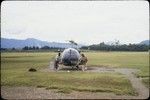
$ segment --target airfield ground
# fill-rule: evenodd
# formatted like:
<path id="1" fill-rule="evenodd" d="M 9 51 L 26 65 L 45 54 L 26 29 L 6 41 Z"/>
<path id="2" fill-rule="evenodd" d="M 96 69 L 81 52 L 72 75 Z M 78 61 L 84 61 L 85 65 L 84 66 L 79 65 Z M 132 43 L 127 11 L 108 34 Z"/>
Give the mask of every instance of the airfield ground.
<path id="1" fill-rule="evenodd" d="M 105 97 L 112 98 L 147 98 L 149 93 L 148 89 L 149 87 L 149 52 L 86 52 L 85 54 L 88 58 L 88 68 L 93 70 L 88 70 L 84 72 L 78 71 L 72 71 L 68 73 L 66 70 L 61 70 L 57 72 L 53 72 L 49 67 L 51 61 L 52 62 L 56 54 L 52 52 L 28 53 L 23 53 L 1 53 L 1 89 L 2 89 L 1 93 L 3 98 L 21 98 L 19 97 L 26 98 L 37 98 L 39 93 L 43 95 L 38 98 L 56 98 L 55 96 L 62 98 L 67 98 L 71 97 L 75 98 L 85 98 L 91 96 L 91 98 L 101 98 Z M 37 72 L 28 72 L 28 69 L 32 67 L 37 69 Z M 36 93 L 30 93 L 31 91 L 35 92 L 34 90 L 40 91 Z M 23 92 L 23 94 L 16 95 L 17 91 L 20 93 Z M 76 97 L 72 96 L 72 92 L 76 94 Z M 145 85 L 145 86 L 140 82 L 142 81 Z M 106 96 L 111 93 L 113 95 Z M 51 97 L 47 97 L 51 94 Z"/>

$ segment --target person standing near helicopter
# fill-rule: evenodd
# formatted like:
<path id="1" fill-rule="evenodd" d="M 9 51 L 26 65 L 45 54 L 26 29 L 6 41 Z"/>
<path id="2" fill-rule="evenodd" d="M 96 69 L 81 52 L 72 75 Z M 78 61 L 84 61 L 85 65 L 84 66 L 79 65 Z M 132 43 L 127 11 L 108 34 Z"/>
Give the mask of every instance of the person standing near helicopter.
<path id="1" fill-rule="evenodd" d="M 59 64 L 61 60 L 61 55 L 60 57 L 61 53 L 59 52 L 55 59 L 54 66 L 54 67 L 57 71 L 58 66 L 59 68 L 58 64 Z"/>
<path id="2" fill-rule="evenodd" d="M 82 66 L 82 68 L 83 72 L 86 68 L 87 70 L 86 65 L 87 61 L 88 61 L 87 57 L 83 54 L 81 54 L 80 63 Z"/>

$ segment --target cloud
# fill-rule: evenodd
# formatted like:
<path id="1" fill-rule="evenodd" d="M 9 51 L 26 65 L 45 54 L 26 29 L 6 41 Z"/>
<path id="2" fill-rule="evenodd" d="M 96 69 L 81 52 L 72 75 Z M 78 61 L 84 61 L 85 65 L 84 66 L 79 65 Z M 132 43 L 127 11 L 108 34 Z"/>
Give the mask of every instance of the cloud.
<path id="1" fill-rule="evenodd" d="M 80 42 L 93 43 L 98 43 L 104 41 L 111 41 L 117 39 L 125 43 L 132 42 L 138 42 L 143 40 L 148 39 L 149 33 L 149 7 L 148 2 L 144 1 L 111 1 L 113 2 L 104 1 L 98 2 L 100 1 L 77 1 L 79 2 L 73 1 L 34 1 L 3 1 L 1 9 L 1 21 L 2 25 L 1 28 L 2 32 L 2 36 L 6 37 L 23 38 L 35 38 L 43 40 L 52 41 L 64 41 L 70 39 L 76 40 Z"/>

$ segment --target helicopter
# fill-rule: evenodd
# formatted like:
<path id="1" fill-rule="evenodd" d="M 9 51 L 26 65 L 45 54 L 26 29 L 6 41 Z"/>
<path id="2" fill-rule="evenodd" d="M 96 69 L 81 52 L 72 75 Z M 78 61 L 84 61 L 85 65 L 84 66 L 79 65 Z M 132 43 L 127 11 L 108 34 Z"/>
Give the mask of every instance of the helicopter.
<path id="1" fill-rule="evenodd" d="M 74 67 L 78 68 L 76 69 L 79 70 L 79 65 L 84 65 L 86 62 L 87 64 L 87 60 L 86 58 L 85 63 L 82 58 L 84 55 L 85 54 L 80 54 L 80 52 L 79 48 L 74 48 L 72 48 L 76 46 L 77 47 L 78 44 L 72 40 L 68 41 L 72 44 L 72 47 L 64 49 L 64 50 L 61 54 L 60 50 L 58 54 L 56 57 L 54 65 L 54 69 L 57 70 L 59 66 L 60 65 L 72 67 L 73 68 Z M 83 71 L 86 69 L 82 66 L 82 71 Z"/>

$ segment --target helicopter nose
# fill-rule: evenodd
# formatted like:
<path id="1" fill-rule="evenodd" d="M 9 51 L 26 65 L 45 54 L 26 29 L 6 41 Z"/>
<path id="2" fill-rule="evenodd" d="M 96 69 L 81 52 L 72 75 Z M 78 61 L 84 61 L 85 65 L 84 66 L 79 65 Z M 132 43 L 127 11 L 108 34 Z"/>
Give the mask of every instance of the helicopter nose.
<path id="1" fill-rule="evenodd" d="M 70 62 L 72 65 L 76 65 L 78 62 L 78 58 L 73 56 L 70 57 Z"/>
<path id="2" fill-rule="evenodd" d="M 71 55 L 71 56 L 63 58 L 62 60 L 65 65 L 70 65 L 68 66 L 76 65 L 77 65 L 77 64 L 79 60 L 76 56 Z"/>
<path id="3" fill-rule="evenodd" d="M 79 61 L 79 57 L 78 56 L 75 52 L 76 51 L 69 50 L 69 52 L 67 52 L 67 53 L 64 57 L 63 55 L 62 61 L 64 64 L 65 65 L 69 66 L 73 66 L 77 65 Z"/>

